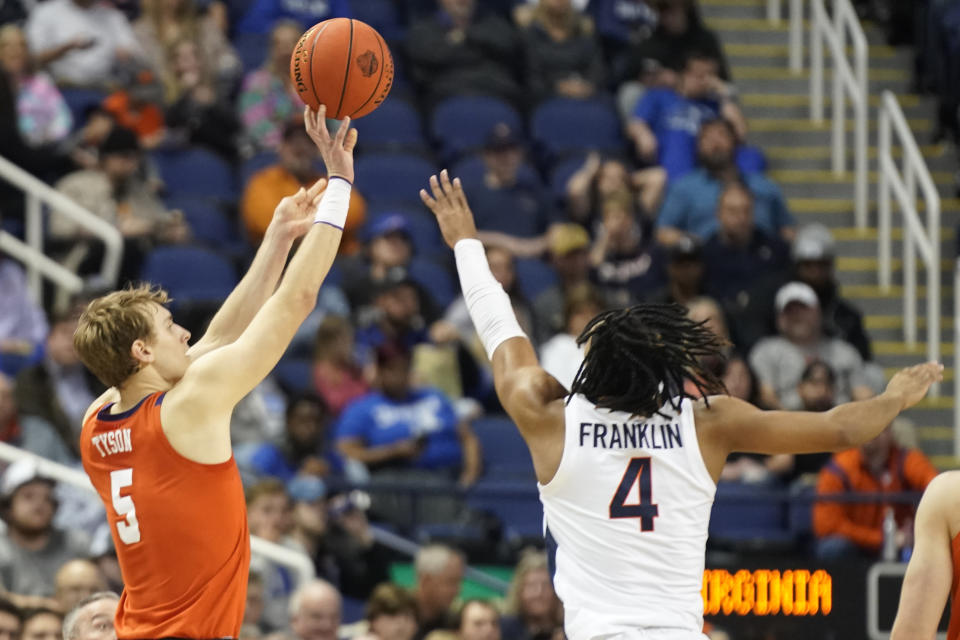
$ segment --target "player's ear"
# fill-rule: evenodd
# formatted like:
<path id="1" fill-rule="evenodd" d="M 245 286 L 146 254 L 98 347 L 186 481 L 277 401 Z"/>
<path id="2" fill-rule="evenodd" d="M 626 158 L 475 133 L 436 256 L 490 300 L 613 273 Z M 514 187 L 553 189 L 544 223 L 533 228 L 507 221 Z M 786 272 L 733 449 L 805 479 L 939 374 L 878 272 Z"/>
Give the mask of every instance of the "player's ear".
<path id="1" fill-rule="evenodd" d="M 139 363 L 146 364 L 153 362 L 154 358 L 154 354 L 152 348 L 143 339 L 137 339 L 132 343 L 130 353 L 134 360 Z"/>

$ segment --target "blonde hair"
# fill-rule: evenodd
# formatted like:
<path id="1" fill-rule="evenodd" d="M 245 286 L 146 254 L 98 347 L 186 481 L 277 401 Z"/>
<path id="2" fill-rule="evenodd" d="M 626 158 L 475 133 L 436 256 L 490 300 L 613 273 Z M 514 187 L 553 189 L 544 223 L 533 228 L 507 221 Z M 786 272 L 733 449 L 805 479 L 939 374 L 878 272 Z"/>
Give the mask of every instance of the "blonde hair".
<path id="1" fill-rule="evenodd" d="M 157 41 L 163 50 L 176 40 L 186 36 L 195 39 L 199 37 L 200 32 L 196 7 L 192 1 L 182 1 L 176 11 L 175 20 L 180 29 L 171 33 L 164 20 L 163 11 L 164 0 L 142 0 L 142 12 L 144 17 L 151 24 Z"/>
<path id="2" fill-rule="evenodd" d="M 211 83 L 213 74 L 200 42 L 193 35 L 185 34 L 174 39 L 164 46 L 164 66 L 162 79 L 165 93 L 165 99 L 168 104 L 175 103 L 186 91 L 175 69 L 179 49 L 183 46 L 194 46 L 200 69 L 200 85 Z"/>
<path id="3" fill-rule="evenodd" d="M 147 340 L 153 336 L 153 327 L 150 310 L 150 302 L 163 306 L 171 300 L 164 289 L 147 284 L 128 287 L 93 300 L 81 314 L 73 340 L 75 348 L 81 360 L 93 374 L 105 384 L 112 387 L 118 387 L 139 369 L 139 365 L 129 352 L 135 340 Z"/>
<path id="4" fill-rule="evenodd" d="M 550 572 L 547 553 L 533 549 L 528 549 L 522 553 L 516 568 L 504 601 L 504 610 L 507 615 L 522 617 L 521 594 L 524 580 L 529 573 L 541 570 Z M 555 605 L 552 614 L 558 624 L 562 619 L 562 611 L 559 604 L 559 598 L 555 598 Z"/>

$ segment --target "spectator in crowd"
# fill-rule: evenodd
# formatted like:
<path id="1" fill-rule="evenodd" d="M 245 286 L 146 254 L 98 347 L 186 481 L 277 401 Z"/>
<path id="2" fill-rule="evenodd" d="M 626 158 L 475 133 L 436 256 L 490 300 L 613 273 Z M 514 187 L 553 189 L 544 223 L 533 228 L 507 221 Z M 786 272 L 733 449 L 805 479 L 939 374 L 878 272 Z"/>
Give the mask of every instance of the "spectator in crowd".
<path id="1" fill-rule="evenodd" d="M 759 385 L 756 378 L 745 359 L 736 354 L 724 360 L 721 378 L 729 395 L 759 407 Z"/>
<path id="2" fill-rule="evenodd" d="M 477 0 L 439 0 L 440 11 L 436 15 L 414 22 L 408 31 L 406 52 L 411 64 L 411 76 L 422 92 L 428 104 L 433 105 L 445 98 L 456 95 L 473 94 L 492 95 L 517 105 L 523 101 L 523 93 L 515 71 L 521 50 L 519 39 L 511 24 L 493 12 L 484 12 Z"/>
<path id="3" fill-rule="evenodd" d="M 0 441 L 13 444 L 18 443 L 21 433 L 21 429 L 18 414 L 18 409 L 15 397 L 14 388 L 14 381 L 10 378 L 0 371 Z"/>
<path id="4" fill-rule="evenodd" d="M 614 79 L 622 78 L 630 58 L 629 54 L 632 49 L 651 37 L 658 23 L 658 16 L 651 2 L 643 0 L 594 0 L 589 7 L 596 21 L 597 30 L 611 74 Z"/>
<path id="5" fill-rule="evenodd" d="M 137 279 L 141 261 L 154 243 L 186 241 L 190 232 L 179 212 L 168 211 L 141 175 L 142 151 L 134 133 L 127 129 L 115 127 L 101 145 L 98 168 L 77 171 L 63 178 L 55 185 L 58 191 L 106 221 L 115 224 L 125 239 L 123 260 L 120 277 L 121 281 Z M 60 215 L 50 217 L 49 233 L 67 253 L 61 259 L 65 266 L 89 273 L 99 268 L 98 250 L 100 243 L 87 236 L 84 230 L 67 217 Z"/>
<path id="6" fill-rule="evenodd" d="M 46 342 L 44 361 L 19 372 L 16 382 L 17 403 L 22 416 L 30 416 L 29 424 L 25 423 L 21 446 L 31 452 L 65 464 L 71 464 L 80 460 L 77 445 L 85 411 L 102 391 L 101 385 L 89 373 L 80 361 L 73 344 L 73 335 L 77 327 L 78 312 L 71 310 L 54 318 Z"/>
<path id="7" fill-rule="evenodd" d="M 630 51 L 621 79 L 640 80 L 646 84 L 657 82 L 669 85 L 675 83 L 675 74 L 680 73 L 683 61 L 693 51 L 703 52 L 717 61 L 719 77 L 725 81 L 730 81 L 729 71 L 720 41 L 712 31 L 705 27 L 699 14 L 695 0 L 655 0 L 651 3 L 658 14 L 655 30 L 651 37 L 640 42 Z"/>
<path id="8" fill-rule="evenodd" d="M 31 12 L 26 26 L 27 40 L 32 48 L 31 52 L 41 68 L 47 67 L 58 83 L 76 86 L 102 88 L 111 84 L 114 65 L 142 55 L 142 49 L 126 17 L 111 4 L 98 3 L 94 0 L 52 0 L 37 5 Z"/>
<path id="9" fill-rule="evenodd" d="M 4 598 L 0 598 L 0 638 L 7 640 L 19 640 L 22 623 L 22 613 L 18 607 L 12 602 Z"/>
<path id="10" fill-rule="evenodd" d="M 755 224 L 753 197 L 747 185 L 738 179 L 725 184 L 719 198 L 716 216 L 719 222 L 718 231 L 704 244 L 703 251 L 707 290 L 719 300 L 732 300 L 744 295 L 760 280 L 779 272 L 787 272 L 789 268 L 789 246 L 779 238 L 768 234 Z"/>
<path id="11" fill-rule="evenodd" d="M 300 546 L 290 538 L 292 526 L 292 505 L 283 483 L 276 479 L 270 478 L 258 482 L 247 489 L 246 498 L 250 534 L 295 550 L 300 550 Z M 251 561 L 251 571 L 260 575 L 263 581 L 265 609 L 262 620 L 266 629 L 272 631 L 285 628 L 287 621 L 287 608 L 294 580 L 289 569 L 260 557 L 254 557 Z"/>
<path id="12" fill-rule="evenodd" d="M 114 592 L 106 591 L 94 594 L 83 600 L 72 610 L 67 613 L 63 625 L 63 640 L 117 640 L 114 625 L 114 617 L 120 597 Z"/>
<path id="13" fill-rule="evenodd" d="M 241 638 L 247 634 L 257 637 L 262 634 L 264 630 L 261 624 L 265 607 L 265 598 L 263 581 L 258 573 L 251 571 L 248 576 L 248 581 L 246 603 L 241 633 Z"/>
<path id="14" fill-rule="evenodd" d="M 341 260 L 343 289 L 351 307 L 355 313 L 362 314 L 363 309 L 372 303 L 378 286 L 395 275 L 408 269 L 413 258 L 414 248 L 410 234 L 409 223 L 405 215 L 400 213 L 393 213 L 372 220 L 365 229 L 366 245 L 360 253 Z"/>
<path id="15" fill-rule="evenodd" d="M 807 285 L 797 282 L 785 284 L 777 293 L 775 299 L 779 335 L 762 339 L 752 349 L 749 360 L 760 381 L 762 402 L 766 407 L 796 410 L 802 406 L 797 390 L 804 369 L 809 360 L 818 359 L 827 363 L 836 374 L 835 399 L 837 404 L 871 397 L 873 393 L 865 378 L 863 362 L 856 350 L 848 342 L 823 335 L 819 303 L 815 292 Z"/>
<path id="16" fill-rule="evenodd" d="M 844 494 L 854 496 L 858 493 L 893 493 L 905 491 L 923 491 L 938 472 L 922 452 L 916 449 L 904 449 L 896 443 L 890 426 L 874 439 L 858 448 L 836 453 L 820 472 L 817 487 L 818 496 L 827 497 Z M 817 537 L 816 554 L 822 559 L 835 559 L 862 556 L 877 558 L 884 540 L 883 523 L 887 509 L 893 509 L 897 528 L 894 538 L 897 552 L 910 544 L 913 523 L 914 507 L 909 504 L 891 505 L 874 501 L 860 502 L 839 502 L 824 500 L 815 503 L 813 509 L 813 530 Z"/>
<path id="17" fill-rule="evenodd" d="M 240 117 L 245 131 L 246 141 L 253 151 L 267 150 L 274 151 L 281 145 L 285 125 L 302 112 L 304 106 L 290 78 L 290 56 L 303 30 L 298 22 L 288 20 L 282 20 L 273 25 L 270 34 L 269 50 L 262 67 L 247 74 L 243 81 L 239 104 Z"/>
<path id="18" fill-rule="evenodd" d="M 520 174 L 524 156 L 521 137 L 505 123 L 497 123 L 488 134 L 483 151 L 485 170 L 482 183 L 470 185 L 471 205 L 479 227 L 488 232 L 495 231 L 526 238 L 543 234 L 553 218 L 553 212 L 541 185 Z"/>
<path id="19" fill-rule="evenodd" d="M 342 599 L 340 595 L 332 585 L 322 580 L 315 580 L 305 584 L 297 589 L 290 598 L 289 617 L 289 626 L 293 633 L 295 640 L 337 640 L 337 633 L 341 620 Z"/>
<path id="20" fill-rule="evenodd" d="M 0 580 L 10 592 L 30 596 L 50 596 L 55 592 L 54 578 L 59 567 L 71 559 L 85 557 L 89 550 L 89 541 L 84 534 L 74 529 L 63 530 L 53 527 L 53 521 L 57 508 L 54 492 L 55 483 L 48 478 L 40 476 L 35 463 L 29 460 L 20 460 L 7 467 L 0 482 L 1 508 L 8 534 L 0 539 Z"/>
<path id="21" fill-rule="evenodd" d="M 402 269 L 391 269 L 382 281 L 373 285 L 373 308 L 366 314 L 361 314 L 356 336 L 356 340 L 364 365 L 373 362 L 376 350 L 381 346 L 391 342 L 397 342 L 410 351 L 419 344 L 429 342 L 429 337 L 425 325 L 420 288 L 406 274 Z"/>
<path id="22" fill-rule="evenodd" d="M 13 84 L 16 95 L 17 121 L 20 132 L 26 142 L 33 147 L 55 144 L 65 139 L 72 129 L 72 115 L 58 89 L 47 75 L 34 69 L 24 33 L 16 24 L 5 24 L 0 29 L 0 70 L 7 73 L 9 81 Z"/>
<path id="23" fill-rule="evenodd" d="M 343 409 L 353 401 L 369 391 L 369 384 L 357 362 L 354 352 L 355 344 L 353 327 L 347 319 L 337 315 L 328 315 L 322 322 L 317 330 L 314 353 L 313 379 L 315 392 L 322 398 L 332 416 L 339 416 Z"/>
<path id="24" fill-rule="evenodd" d="M 133 25 L 133 30 L 143 50 L 145 59 L 162 78 L 174 75 L 170 63 L 174 61 L 167 54 L 178 42 L 194 42 L 199 49 L 197 56 L 208 64 L 214 77 L 223 80 L 229 85 L 233 85 L 239 78 L 241 64 L 236 52 L 230 44 L 222 30 L 218 27 L 212 14 L 200 15 L 197 4 L 190 0 L 144 0 L 141 16 Z"/>
<path id="25" fill-rule="evenodd" d="M 789 212 L 784 198 L 778 187 L 760 172 L 740 172 L 736 164 L 737 137 L 733 125 L 721 118 L 713 118 L 701 126 L 697 141 L 697 156 L 699 168 L 671 183 L 658 218 L 657 240 L 664 245 L 671 245 L 684 235 L 693 235 L 704 241 L 716 232 L 719 224 L 716 213 L 722 187 L 730 181 L 740 179 L 748 186 L 753 199 L 755 225 L 770 235 L 792 242 L 795 229 L 795 220 Z"/>
<path id="26" fill-rule="evenodd" d="M 739 141 L 745 140 L 747 125 L 742 113 L 733 99 L 732 89 L 718 78 L 718 62 L 715 56 L 692 51 L 687 57 L 676 88 L 650 88 L 638 102 L 629 124 L 628 133 L 635 146 L 637 155 L 641 160 L 663 166 L 671 183 L 694 169 L 696 160 L 697 134 L 703 122 L 721 117 L 731 123 Z"/>
<path id="27" fill-rule="evenodd" d="M 117 125 L 129 129 L 135 133 L 143 149 L 156 149 L 167 139 L 167 133 L 163 105 L 164 93 L 160 76 L 145 63 L 131 61 L 118 68 L 116 72 L 116 90 L 106 97 L 101 106 L 113 118 Z"/>
<path id="28" fill-rule="evenodd" d="M 262 170 L 252 176 L 245 188 L 241 204 L 241 213 L 251 242 L 258 245 L 265 234 L 278 203 L 282 198 L 296 193 L 298 189 L 307 188 L 323 175 L 319 168 L 320 157 L 318 150 L 300 121 L 292 120 L 283 126 L 282 140 L 278 148 L 278 163 Z M 352 192 L 345 231 L 351 242 L 356 242 L 355 234 L 364 222 L 366 205 L 361 193 Z"/>
<path id="29" fill-rule="evenodd" d="M 20 367 L 34 360 L 45 340 L 48 332 L 48 324 L 44 313 L 28 289 L 26 275 L 19 263 L 7 257 L 0 250 L 0 299 L 4 299 L 4 304 L 0 306 L 0 372 L 14 376 Z"/>
<path id="30" fill-rule="evenodd" d="M 520 23 L 525 48 L 527 80 L 525 86 L 532 90 L 534 99 L 541 100 L 556 96 L 581 99 L 590 97 L 603 88 L 605 73 L 603 56 L 599 41 L 596 37 L 592 20 L 576 10 L 570 0 L 539 0 L 528 23 Z"/>
<path id="31" fill-rule="evenodd" d="M 639 212 L 649 219 L 658 210 L 666 182 L 666 174 L 661 167 L 651 167 L 631 172 L 624 161 L 613 157 L 603 158 L 599 153 L 590 152 L 583 165 L 568 179 L 566 187 L 566 198 L 568 214 L 573 221 L 581 223 L 590 229 L 595 228 L 599 222 L 601 205 L 606 199 L 623 191 L 628 191 L 636 196 Z"/>
<path id="32" fill-rule="evenodd" d="M 521 328 L 537 344 L 532 312 L 519 287 L 513 257 L 508 251 L 497 247 L 487 247 L 486 254 L 491 272 L 508 295 Z M 448 308 L 444 316 L 444 324 L 451 330 L 444 333 L 453 333 L 444 337 L 461 340 L 470 347 L 475 356 L 483 354 L 483 349 L 468 312 L 466 302 L 461 294 Z M 438 322 L 431 327 L 431 334 L 435 342 L 444 342 L 437 337 Z M 487 360 L 484 354 L 482 361 Z"/>
<path id="33" fill-rule="evenodd" d="M 661 253 L 652 241 L 651 236 L 633 213 L 631 198 L 628 192 L 622 192 L 607 199 L 602 205 L 602 225 L 591 251 L 591 261 L 594 267 L 594 279 L 604 298 L 607 306 L 611 308 L 624 307 L 648 296 L 663 285 L 664 279 Z"/>
<path id="34" fill-rule="evenodd" d="M 498 611 L 489 601 L 474 599 L 464 603 L 460 610 L 458 626 L 460 640 L 501 640 L 500 618 Z"/>
<path id="35" fill-rule="evenodd" d="M 548 249 L 550 264 L 558 277 L 558 282 L 542 291 L 533 301 L 533 311 L 536 324 L 536 335 L 542 342 L 565 329 L 564 310 L 565 292 L 575 287 L 589 283 L 590 269 L 589 253 L 590 239 L 585 229 L 580 225 L 573 223 L 557 224 L 548 236 Z"/>
<path id="36" fill-rule="evenodd" d="M 661 291 L 650 298 L 652 302 L 686 304 L 695 299 L 705 295 L 705 269 L 702 244 L 690 237 L 683 237 L 678 242 L 667 249 L 667 284 Z"/>
<path id="37" fill-rule="evenodd" d="M 293 0 L 256 0 L 241 19 L 236 30 L 241 33 L 265 34 L 271 25 L 280 20 L 298 24 L 301 33 L 315 24 L 328 19 L 338 17 L 351 17 L 350 6 L 350 0 L 330 0 L 314 3 L 304 3 Z"/>
<path id="38" fill-rule="evenodd" d="M 803 227 L 798 233 L 793 249 L 796 279 L 810 286 L 817 293 L 826 334 L 837 337 L 849 343 L 857 349 L 864 361 L 870 361 L 872 357 L 870 340 L 864 328 L 862 314 L 850 303 L 840 297 L 839 287 L 834 271 L 834 245 L 831 233 L 825 226 L 817 224 Z"/>
<path id="39" fill-rule="evenodd" d="M 505 601 L 505 615 L 501 621 L 502 636 L 511 640 L 533 640 L 537 638 L 552 638 L 555 632 L 563 629 L 563 605 L 554 591 L 546 553 L 527 549 L 521 556 L 514 573 Z"/>
<path id="40" fill-rule="evenodd" d="M 24 613 L 21 631 L 20 640 L 62 640 L 62 629 L 63 615 L 57 611 L 49 608 L 33 608 Z"/>
<path id="41" fill-rule="evenodd" d="M 107 587 L 106 582 L 98 567 L 92 561 L 85 559 L 74 559 L 63 564 L 56 573 L 54 579 L 55 592 L 54 597 L 58 604 L 61 611 L 69 611 L 73 609 L 83 600 L 98 592 L 105 591 Z"/>
<path id="42" fill-rule="evenodd" d="M 540 362 L 543 369 L 556 378 L 566 389 L 570 389 L 583 359 L 584 351 L 582 346 L 577 345 L 577 338 L 591 319 L 604 309 L 603 300 L 597 291 L 587 283 L 570 289 L 566 292 L 565 311 L 565 331 L 557 334 L 543 344 L 540 350 Z"/>
<path id="43" fill-rule="evenodd" d="M 480 445 L 471 427 L 459 419 L 449 399 L 436 389 L 413 387 L 411 379 L 411 353 L 403 344 L 392 342 L 377 348 L 376 391 L 360 398 L 344 410 L 336 429 L 337 450 L 347 459 L 365 466 L 374 480 L 410 480 L 426 485 L 449 486 L 452 481 L 464 488 L 471 486 L 479 477 L 481 462 Z M 390 521 L 404 523 L 412 513 L 405 497 L 382 493 L 374 498 L 375 511 L 391 516 Z M 458 501 L 441 496 L 424 500 L 432 506 L 422 510 L 440 521 L 455 514 Z"/>
<path id="44" fill-rule="evenodd" d="M 413 593 L 417 607 L 417 615 L 419 630 L 415 640 L 422 640 L 431 632 L 437 630 L 457 630 L 457 620 L 452 607 L 461 590 L 465 567 L 465 559 L 462 553 L 448 546 L 440 544 L 427 544 L 418 550 L 414 560 L 415 582 Z"/>
<path id="45" fill-rule="evenodd" d="M 228 160 L 235 160 L 237 153 L 237 137 L 241 128 L 232 100 L 234 84 L 216 76 L 208 60 L 203 57 L 201 45 L 189 37 L 181 37 L 166 48 L 165 97 L 167 108 L 167 139 L 170 144 L 182 143 L 205 147 L 221 155 Z"/>
<path id="46" fill-rule="evenodd" d="M 289 399 L 287 403 L 284 435 L 280 443 L 264 442 L 252 454 L 250 461 L 250 468 L 261 476 L 270 476 L 286 482 L 301 474 L 325 476 L 331 472 L 331 457 L 326 451 L 326 427 L 328 418 L 327 411 L 321 400 L 315 396 L 299 395 Z"/>
<path id="47" fill-rule="evenodd" d="M 378 640 L 413 640 L 417 632 L 417 606 L 414 597 L 406 590 L 394 584 L 384 583 L 375 588 L 367 602 L 365 613 L 365 619 L 368 624 L 370 634 Z"/>

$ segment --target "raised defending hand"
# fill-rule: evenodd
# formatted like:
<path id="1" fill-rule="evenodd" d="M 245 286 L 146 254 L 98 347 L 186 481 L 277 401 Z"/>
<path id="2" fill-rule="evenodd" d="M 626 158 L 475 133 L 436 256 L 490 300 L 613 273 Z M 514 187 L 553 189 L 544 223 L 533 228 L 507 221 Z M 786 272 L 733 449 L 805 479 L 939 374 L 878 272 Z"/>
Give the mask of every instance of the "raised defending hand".
<path id="1" fill-rule="evenodd" d="M 358 135 L 356 130 L 350 127 L 351 121 L 349 117 L 344 118 L 336 134 L 331 136 L 326 125 L 326 105 L 321 105 L 315 113 L 306 106 L 304 111 L 305 127 L 308 134 L 319 149 L 327 170 L 328 177 L 341 177 L 352 183 L 354 179 L 354 172 L 353 151 L 356 144 Z"/>
<path id="2" fill-rule="evenodd" d="M 430 177 L 429 183 L 432 195 L 425 189 L 420 189 L 420 198 L 435 215 L 439 224 L 444 239 L 450 248 L 454 247 L 459 240 L 467 238 L 476 238 L 477 234 L 474 219 L 465 195 L 460 179 L 456 178 L 451 182 L 447 170 L 443 170 L 439 178 L 435 175 Z"/>
<path id="3" fill-rule="evenodd" d="M 902 397 L 904 403 L 903 410 L 916 404 L 925 397 L 931 385 L 943 380 L 943 365 L 936 362 L 929 362 L 923 364 L 905 368 L 895 374 L 888 384 L 885 392 L 896 394 Z"/>
<path id="4" fill-rule="evenodd" d="M 294 239 L 302 236 L 308 232 L 314 223 L 314 215 L 322 197 L 322 193 L 327 184 L 327 178 L 320 178 L 308 189 L 301 187 L 296 194 L 283 198 L 277 206 L 270 224 L 276 231 L 284 236 Z"/>

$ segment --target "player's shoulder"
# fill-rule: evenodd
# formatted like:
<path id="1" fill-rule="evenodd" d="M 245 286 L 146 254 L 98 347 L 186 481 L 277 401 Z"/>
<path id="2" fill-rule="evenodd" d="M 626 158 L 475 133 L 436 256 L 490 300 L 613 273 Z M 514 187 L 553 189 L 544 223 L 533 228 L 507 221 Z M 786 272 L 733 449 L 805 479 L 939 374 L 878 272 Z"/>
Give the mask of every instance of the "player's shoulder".
<path id="1" fill-rule="evenodd" d="M 950 470 L 938 474 L 928 485 L 924 492 L 924 500 L 929 502 L 931 501 L 950 500 L 960 502 L 960 470 Z"/>

